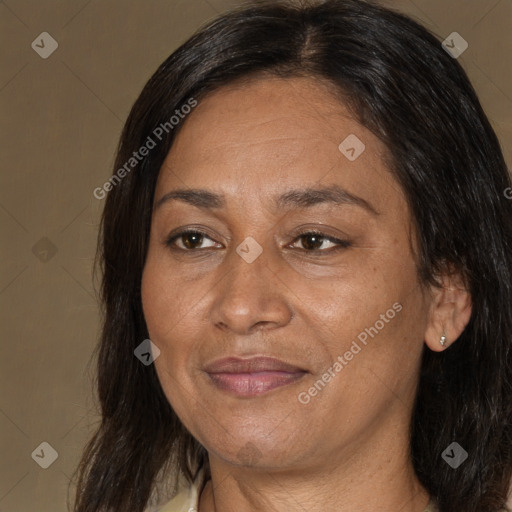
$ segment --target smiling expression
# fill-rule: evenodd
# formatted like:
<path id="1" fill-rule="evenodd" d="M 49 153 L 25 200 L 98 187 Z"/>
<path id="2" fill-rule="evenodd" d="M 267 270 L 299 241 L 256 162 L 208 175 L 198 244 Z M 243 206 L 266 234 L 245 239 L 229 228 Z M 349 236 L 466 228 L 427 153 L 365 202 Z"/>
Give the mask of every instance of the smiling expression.
<path id="1" fill-rule="evenodd" d="M 429 305 L 418 281 L 410 214 L 403 192 L 384 162 L 386 149 L 377 137 L 358 123 L 325 83 L 305 78 L 259 78 L 248 83 L 226 86 L 206 96 L 186 119 L 160 171 L 156 189 L 149 247 L 142 282 L 143 307 L 150 338 L 162 351 L 155 364 L 163 390 L 182 422 L 211 454 L 231 464 L 240 464 L 240 451 L 251 442 L 260 454 L 255 464 L 295 468 L 343 457 L 372 438 L 384 443 L 392 434 L 391 424 L 407 423 L 415 393 Z M 299 394 L 311 388 L 350 348 L 360 332 L 370 328 L 397 302 L 401 309 L 307 404 L 298 401 Z M 365 144 L 364 151 L 352 162 L 338 147 L 351 133 Z"/>

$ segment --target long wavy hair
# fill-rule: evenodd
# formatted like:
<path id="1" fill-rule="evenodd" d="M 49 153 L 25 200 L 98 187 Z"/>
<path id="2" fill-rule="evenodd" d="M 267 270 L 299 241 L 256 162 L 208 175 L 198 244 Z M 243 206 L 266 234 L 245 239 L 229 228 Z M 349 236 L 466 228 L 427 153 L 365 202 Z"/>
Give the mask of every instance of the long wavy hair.
<path id="1" fill-rule="evenodd" d="M 512 469 L 512 202 L 506 196 L 511 183 L 499 143 L 462 66 L 444 50 L 437 37 L 404 15 L 364 0 L 259 1 L 224 14 L 201 29 L 168 57 L 145 86 L 130 112 L 120 140 L 114 172 L 123 167 L 151 137 L 157 143 L 126 176 L 112 184 L 104 209 L 97 255 L 102 274 L 101 296 L 104 315 L 101 339 L 97 353 L 97 388 L 102 420 L 85 450 L 77 474 L 75 512 L 122 511 L 140 512 L 155 498 L 159 483 L 181 475 L 192 484 L 201 469 L 208 471 L 207 452 L 183 426 L 162 391 L 154 365 L 144 366 L 134 355 L 134 350 L 148 335 L 141 303 L 141 279 L 146 257 L 156 180 L 161 166 L 186 118 L 155 139 L 155 129 L 174 115 L 192 98 L 199 102 L 207 94 L 227 84 L 257 76 L 291 77 L 306 76 L 332 83 L 359 122 L 374 133 L 389 148 L 389 168 L 406 195 L 419 241 L 417 264 L 422 283 L 436 285 L 441 274 L 450 270 L 460 272 L 472 296 L 472 319 L 455 344 L 440 353 L 424 348 L 419 385 L 411 420 L 410 456 L 420 482 L 437 502 L 441 512 L 495 512 L 505 505 Z M 441 454 L 455 440 L 470 454 L 456 471 L 443 461 Z"/>

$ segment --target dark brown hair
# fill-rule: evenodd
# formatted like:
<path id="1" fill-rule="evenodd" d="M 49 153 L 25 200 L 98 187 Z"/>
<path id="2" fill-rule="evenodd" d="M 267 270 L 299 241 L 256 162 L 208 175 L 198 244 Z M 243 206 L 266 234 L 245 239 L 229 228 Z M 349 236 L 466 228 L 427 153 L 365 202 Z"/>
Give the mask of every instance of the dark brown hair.
<path id="1" fill-rule="evenodd" d="M 469 323 L 457 342 L 439 354 L 424 348 L 419 387 L 411 422 L 411 457 L 418 479 L 439 504 L 440 512 L 495 512 L 504 506 L 512 469 L 512 203 L 503 193 L 511 185 L 499 142 L 462 67 L 441 46 L 439 39 L 407 17 L 363 0 L 330 0 L 305 2 L 260 2 L 218 17 L 182 45 L 156 71 L 136 101 L 124 127 L 114 169 L 122 168 L 160 124 L 167 122 L 191 97 L 199 101 L 208 93 L 234 81 L 263 73 L 276 77 L 311 76 L 334 84 L 360 123 L 380 137 L 391 154 L 390 168 L 408 199 L 419 242 L 418 267 L 423 283 L 436 283 L 435 276 L 452 267 L 462 274 L 470 290 L 474 309 Z M 75 512 L 122 511 L 141 512 L 147 504 L 158 476 L 175 467 L 192 482 L 207 463 L 207 451 L 187 432 L 164 396 L 153 365 L 145 366 L 134 356 L 134 350 L 148 335 L 141 304 L 140 284 L 147 250 L 155 186 L 160 168 L 184 119 L 174 128 L 109 192 L 103 214 L 98 255 L 103 277 L 101 292 L 105 315 L 98 355 L 98 390 L 102 422 L 84 453 L 79 472 Z M 440 455 L 455 440 L 470 456 L 458 469 L 452 469 Z"/>

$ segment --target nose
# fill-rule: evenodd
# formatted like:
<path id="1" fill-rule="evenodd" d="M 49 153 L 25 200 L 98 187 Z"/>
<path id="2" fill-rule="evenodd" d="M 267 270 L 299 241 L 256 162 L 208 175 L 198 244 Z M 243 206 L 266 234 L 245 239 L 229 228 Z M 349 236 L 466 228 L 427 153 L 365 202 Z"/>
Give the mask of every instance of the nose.
<path id="1" fill-rule="evenodd" d="M 277 275 L 278 268 L 270 268 L 268 259 L 265 255 L 265 250 L 253 263 L 247 263 L 234 251 L 224 262 L 228 268 L 225 275 L 215 288 L 215 297 L 211 304 L 211 319 L 215 326 L 223 330 L 240 335 L 246 335 L 258 330 L 274 329 L 287 325 L 293 317 L 293 312 L 290 302 L 289 290 Z"/>

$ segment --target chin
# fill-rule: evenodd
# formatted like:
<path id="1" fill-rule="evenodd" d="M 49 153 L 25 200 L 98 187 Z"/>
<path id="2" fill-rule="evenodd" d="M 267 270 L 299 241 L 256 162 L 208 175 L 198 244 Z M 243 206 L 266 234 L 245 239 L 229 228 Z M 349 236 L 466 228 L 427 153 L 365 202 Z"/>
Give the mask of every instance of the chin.
<path id="1" fill-rule="evenodd" d="M 231 436 L 225 433 L 222 434 L 209 444 L 206 440 L 205 445 L 210 455 L 214 455 L 231 465 L 265 469 L 278 468 L 282 468 L 293 465 L 294 461 L 301 459 L 300 454 L 294 452 L 300 444 L 293 436 L 283 436 L 282 431 L 278 437 L 263 436 L 259 433 Z"/>

